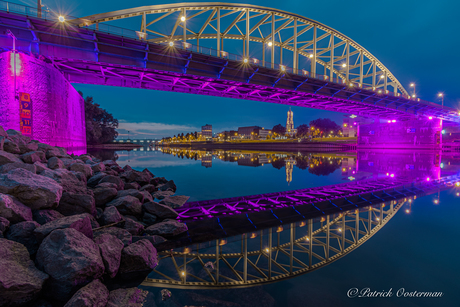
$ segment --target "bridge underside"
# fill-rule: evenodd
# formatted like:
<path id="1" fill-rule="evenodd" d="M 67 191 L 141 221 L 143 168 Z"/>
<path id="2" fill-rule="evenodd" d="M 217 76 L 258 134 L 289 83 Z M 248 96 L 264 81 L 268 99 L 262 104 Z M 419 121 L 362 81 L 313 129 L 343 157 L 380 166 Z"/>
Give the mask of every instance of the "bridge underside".
<path id="1" fill-rule="evenodd" d="M 367 89 L 341 84 L 339 80 L 332 82 L 319 78 L 314 78 L 267 68 L 215 56 L 142 41 L 70 25 L 59 24 L 51 21 L 3 12 L 0 12 L 0 32 L 5 34 L 6 29 L 11 29 L 17 38 L 17 49 L 40 57 L 54 65 L 62 71 L 70 82 L 140 88 L 226 97 L 275 103 L 349 113 L 376 118 L 405 120 L 419 116 L 430 116 L 451 121 L 459 121 L 457 110 L 449 108 L 441 109 L 437 104 L 394 96 L 388 93 L 380 93 Z M 0 34 L 0 45 L 4 52 L 12 49 L 11 37 Z"/>

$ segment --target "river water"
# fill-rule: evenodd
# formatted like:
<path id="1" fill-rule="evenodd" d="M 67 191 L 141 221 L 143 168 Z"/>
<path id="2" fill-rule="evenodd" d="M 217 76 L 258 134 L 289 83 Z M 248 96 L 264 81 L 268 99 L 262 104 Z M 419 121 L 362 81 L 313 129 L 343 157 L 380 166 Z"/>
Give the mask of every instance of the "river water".
<path id="1" fill-rule="evenodd" d="M 307 273 L 256 286 L 227 289 L 176 289 L 165 284 L 163 287 L 143 287 L 150 292 L 148 306 L 347 306 L 459 306 L 460 296 L 458 281 L 460 266 L 457 260 L 460 251 L 459 202 L 459 189 L 454 186 L 399 202 L 393 206 L 398 209 L 383 226 L 362 244 L 338 259 Z M 460 156 L 453 153 L 425 152 L 364 152 L 320 153 L 275 151 L 269 152 L 243 151 L 163 149 L 143 148 L 137 151 L 108 153 L 102 158 L 109 158 L 113 153 L 121 166 L 128 164 L 139 171 L 147 167 L 154 175 L 174 180 L 178 188 L 176 194 L 190 196 L 189 202 L 303 189 L 390 177 L 394 178 L 403 177 L 413 181 L 429 181 L 460 174 Z M 221 248 L 221 252 L 228 253 L 242 251 L 241 239 L 229 238 Z M 387 293 L 388 297 L 353 297 L 354 288 L 362 291 L 367 288 L 372 292 Z M 414 292 L 442 292 L 442 297 L 409 297 Z M 160 289 L 169 289 L 173 296 L 167 301 L 161 300 Z M 294 227 L 295 236 L 303 236 L 307 231 L 296 223 Z M 278 238 L 289 241 L 289 226 L 285 227 Z M 202 249 L 216 251 L 215 244 L 200 244 Z M 193 271 L 191 262 L 185 272 L 198 276 L 200 272 Z M 262 239 L 266 241 L 266 229 L 258 234 Z M 161 260 L 158 268 L 166 267 L 166 261 Z M 173 270 L 169 270 L 172 278 L 179 278 Z M 249 250 L 257 244 L 249 242 Z"/>

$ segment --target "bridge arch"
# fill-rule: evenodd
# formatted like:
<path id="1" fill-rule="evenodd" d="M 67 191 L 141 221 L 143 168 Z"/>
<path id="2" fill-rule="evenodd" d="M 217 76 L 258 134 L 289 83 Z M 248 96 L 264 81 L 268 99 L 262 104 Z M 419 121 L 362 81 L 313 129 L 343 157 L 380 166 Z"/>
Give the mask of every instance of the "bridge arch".
<path id="1" fill-rule="evenodd" d="M 408 96 L 408 92 L 391 72 L 374 56 L 366 49 L 350 38 L 336 30 L 314 20 L 292 13 L 276 9 L 253 5 L 207 2 L 209 3 L 182 3 L 146 6 L 87 16 L 75 20 L 82 28 L 123 19 L 137 17 L 141 18 L 140 31 L 137 31 L 139 38 L 155 43 L 178 44 L 182 47 L 191 44 L 199 47 L 203 40 L 212 42 L 208 45 L 224 57 L 229 54 L 238 53 L 248 60 L 274 68 L 291 67 L 295 73 L 304 73 L 314 77 L 321 74 L 328 80 L 341 80 L 342 83 L 355 84 L 366 89 L 390 91 Z"/>

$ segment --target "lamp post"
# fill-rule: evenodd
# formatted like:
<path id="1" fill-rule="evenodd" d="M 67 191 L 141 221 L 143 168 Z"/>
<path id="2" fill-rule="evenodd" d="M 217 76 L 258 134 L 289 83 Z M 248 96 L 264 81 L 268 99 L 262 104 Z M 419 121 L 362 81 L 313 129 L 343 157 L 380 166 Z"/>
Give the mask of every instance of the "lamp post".
<path id="1" fill-rule="evenodd" d="M 16 39 L 17 39 L 13 33 L 12 34 L 11 30 L 7 29 L 7 35 L 11 37 L 13 40 L 13 49 L 14 65 L 13 70 L 14 68 L 14 96 L 16 99 L 17 95 L 17 91 L 16 74 Z"/>
<path id="2" fill-rule="evenodd" d="M 411 83 L 410 86 L 414 88 L 413 94 L 412 97 L 415 98 L 416 96 L 415 92 L 416 94 L 416 84 L 415 83 Z"/>
<path id="3" fill-rule="evenodd" d="M 444 94 L 443 93 L 439 93 L 438 96 L 441 97 L 442 103 L 442 109 L 443 107 Z"/>

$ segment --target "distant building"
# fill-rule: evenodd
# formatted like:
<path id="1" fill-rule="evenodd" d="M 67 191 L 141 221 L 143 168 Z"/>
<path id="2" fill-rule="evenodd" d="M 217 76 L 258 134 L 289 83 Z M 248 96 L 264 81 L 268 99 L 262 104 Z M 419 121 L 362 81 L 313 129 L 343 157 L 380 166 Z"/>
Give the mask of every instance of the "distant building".
<path id="1" fill-rule="evenodd" d="M 287 114 L 286 130 L 286 134 L 292 137 L 293 136 L 296 134 L 296 129 L 294 129 L 293 117 L 293 113 L 291 110 L 291 108 L 289 108 L 289 110 Z"/>
<path id="2" fill-rule="evenodd" d="M 201 165 L 207 168 L 213 167 L 212 166 L 212 160 L 213 158 L 212 153 L 210 153 L 206 152 L 201 158 Z"/>
<path id="3" fill-rule="evenodd" d="M 202 125 L 201 136 L 204 138 L 209 139 L 213 137 L 212 132 L 212 125 L 205 124 L 207 125 L 203 126 Z"/>
<path id="4" fill-rule="evenodd" d="M 222 131 L 218 136 L 219 138 L 227 140 L 231 140 L 238 139 L 238 131 L 234 130 L 229 130 L 231 131 Z"/>
<path id="5" fill-rule="evenodd" d="M 269 134 L 271 134 L 271 130 L 267 130 L 262 127 L 258 126 L 250 126 L 246 127 L 239 127 L 238 130 L 238 135 L 240 139 L 249 139 L 251 140 L 266 139 Z"/>
<path id="6" fill-rule="evenodd" d="M 357 133 L 358 125 L 365 124 L 369 124 L 374 123 L 374 120 L 369 118 L 364 117 L 355 115 L 344 115 L 343 123 L 342 125 L 343 137 L 356 137 Z"/>

